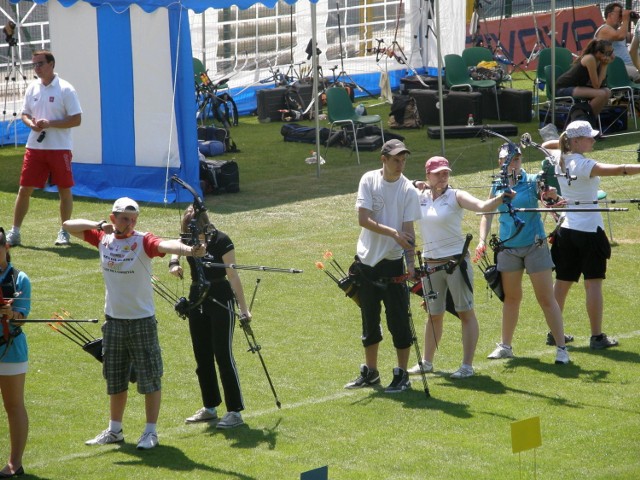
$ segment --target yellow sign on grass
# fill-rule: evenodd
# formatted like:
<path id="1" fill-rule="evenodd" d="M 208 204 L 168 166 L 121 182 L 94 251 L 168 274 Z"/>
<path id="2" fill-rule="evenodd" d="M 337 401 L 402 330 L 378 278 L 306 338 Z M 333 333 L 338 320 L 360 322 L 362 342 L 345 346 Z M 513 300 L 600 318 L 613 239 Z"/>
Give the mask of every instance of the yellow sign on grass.
<path id="1" fill-rule="evenodd" d="M 514 422 L 511 423 L 512 450 L 514 454 L 527 450 L 539 447 L 542 445 L 540 422 L 540 417 L 532 417 L 532 418 Z"/>

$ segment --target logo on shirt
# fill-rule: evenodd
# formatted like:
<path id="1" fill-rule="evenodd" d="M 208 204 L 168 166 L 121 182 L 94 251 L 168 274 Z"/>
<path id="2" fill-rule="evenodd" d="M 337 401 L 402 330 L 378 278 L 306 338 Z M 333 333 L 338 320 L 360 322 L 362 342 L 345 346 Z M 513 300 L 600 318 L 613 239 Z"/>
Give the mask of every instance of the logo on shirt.
<path id="1" fill-rule="evenodd" d="M 54 103 L 55 99 L 55 97 L 54 96 L 50 96 L 49 99 L 49 103 Z"/>

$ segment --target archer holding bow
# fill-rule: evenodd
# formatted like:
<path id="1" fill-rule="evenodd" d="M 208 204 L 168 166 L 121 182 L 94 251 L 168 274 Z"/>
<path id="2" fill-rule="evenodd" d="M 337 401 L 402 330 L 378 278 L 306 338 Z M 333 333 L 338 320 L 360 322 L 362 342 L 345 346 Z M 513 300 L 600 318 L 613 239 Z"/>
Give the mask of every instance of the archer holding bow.
<path id="1" fill-rule="evenodd" d="M 189 298 L 190 305 L 194 305 L 200 300 L 199 276 L 196 262 L 201 262 L 206 280 L 211 286 L 202 302 L 195 308 L 187 308 L 189 327 L 197 368 L 196 369 L 203 405 L 196 413 L 186 419 L 186 423 L 211 421 L 218 418 L 216 408 L 222 402 L 216 371 L 217 364 L 224 394 L 227 412 L 217 424 L 217 428 L 224 429 L 236 427 L 244 423 L 240 412 L 244 409 L 238 373 L 232 350 L 233 337 L 235 322 L 235 306 L 236 301 L 241 313 L 239 322 L 250 322 L 251 316 L 245 298 L 243 287 L 237 271 L 233 268 L 212 267 L 212 264 L 235 265 L 235 246 L 227 234 L 218 230 L 212 225 L 206 212 L 197 213 L 192 206 L 188 206 L 182 218 L 182 233 L 187 237 L 194 222 L 200 240 L 206 248 L 206 255 L 201 259 L 188 258 L 192 281 Z M 170 273 L 182 278 L 183 272 L 179 259 L 180 254 L 173 254 L 169 263 Z"/>
<path id="2" fill-rule="evenodd" d="M 22 459 L 26 446 L 28 434 L 28 418 L 24 398 L 26 374 L 28 367 L 28 352 L 26 336 L 22 331 L 20 321 L 26 318 L 30 310 L 31 286 L 28 276 L 12 266 L 9 251 L 9 246 L 4 229 L 0 227 L 0 320 L 2 331 L 0 335 L 0 390 L 8 420 L 8 428 L 10 440 L 10 453 L 8 462 L 0 471 L 0 479 L 24 474 Z"/>
<path id="3" fill-rule="evenodd" d="M 589 317 L 591 334 L 590 341 L 590 349 L 604 349 L 618 345 L 617 340 L 610 338 L 602 332 L 603 306 L 602 282 L 605 277 L 607 262 L 611 253 L 611 247 L 605 232 L 601 212 L 580 212 L 580 210 L 589 208 L 589 203 L 597 202 L 600 176 L 623 176 L 640 174 L 640 164 L 610 165 L 598 162 L 584 155 L 592 151 L 598 131 L 593 129 L 588 121 L 575 121 L 570 123 L 560 137 L 559 144 L 561 150 L 560 167 L 563 173 L 567 171 L 576 176 L 576 180 L 569 183 L 563 176 L 559 177 L 561 192 L 567 203 L 575 206 L 575 211 L 567 212 L 565 220 L 558 232 L 551 251 L 556 268 L 556 281 L 554 287 L 555 297 L 562 310 L 572 285 L 583 275 L 586 298 L 586 309 Z"/>
<path id="4" fill-rule="evenodd" d="M 128 385 L 134 373 L 138 392 L 145 395 L 146 427 L 137 444 L 137 449 L 150 449 L 158 444 L 156 425 L 161 405 L 161 378 L 163 374 L 163 366 L 157 331 L 151 279 L 151 262 L 153 257 L 163 257 L 166 253 L 202 257 L 206 253 L 203 245 L 186 246 L 178 240 L 164 240 L 149 232 L 145 233 L 135 230 L 140 211 L 137 203 L 130 198 L 124 197 L 115 201 L 108 221 L 93 221 L 81 219 L 64 221 L 64 227 L 68 232 L 98 248 L 106 290 L 105 301 L 105 322 L 102 327 L 103 337 L 103 374 L 107 382 L 107 391 L 110 402 L 110 419 L 108 428 L 86 443 L 88 445 L 102 445 L 124 441 L 122 422 L 127 401 Z"/>
<path id="5" fill-rule="evenodd" d="M 570 361 L 566 349 L 562 313 L 553 295 L 552 262 L 543 223 L 539 212 L 522 212 L 524 219 L 519 219 L 509 212 L 508 205 L 502 205 L 499 209 L 499 238 L 504 240 L 497 241 L 492 246 L 496 252 L 497 268 L 501 275 L 504 300 L 502 311 L 502 338 L 495 350 L 488 355 L 488 359 L 513 358 L 512 340 L 519 317 L 519 311 L 522 298 L 522 280 L 525 269 L 530 278 L 536 297 L 551 331 L 547 344 L 557 345 L 555 363 L 564 365 Z M 534 208 L 538 206 L 539 194 L 543 200 L 558 199 L 557 193 L 553 187 L 540 190 L 538 175 L 528 174 L 521 166 L 521 149 L 512 143 L 505 143 L 499 149 L 499 165 L 503 173 L 499 182 L 493 185 L 490 195 L 492 198 L 499 190 L 511 189 L 517 193 L 510 207 Z M 486 243 L 491 229 L 492 215 L 483 215 L 480 224 L 480 240 L 476 250 L 476 258 L 486 255 Z"/>
<path id="6" fill-rule="evenodd" d="M 433 360 L 437 345 L 440 341 L 443 331 L 443 323 L 446 306 L 447 291 L 451 294 L 455 311 L 461 320 L 462 331 L 463 357 L 461 367 L 450 376 L 456 380 L 474 375 L 473 359 L 479 335 L 479 325 L 474 311 L 473 288 L 473 270 L 465 246 L 465 238 L 462 233 L 462 221 L 465 209 L 476 212 L 487 212 L 495 210 L 506 199 L 511 199 L 515 194 L 506 190 L 488 200 L 480 200 L 465 191 L 449 187 L 449 176 L 451 172 L 448 160 L 440 155 L 429 158 L 425 165 L 426 182 L 414 182 L 414 186 L 421 189 L 420 202 L 422 217 L 418 222 L 424 244 L 422 254 L 429 286 L 433 293 L 425 297 L 428 316 L 425 328 L 425 345 L 423 363 L 423 371 L 428 372 L 433 371 Z M 408 369 L 411 375 L 420 374 L 420 364 Z"/>

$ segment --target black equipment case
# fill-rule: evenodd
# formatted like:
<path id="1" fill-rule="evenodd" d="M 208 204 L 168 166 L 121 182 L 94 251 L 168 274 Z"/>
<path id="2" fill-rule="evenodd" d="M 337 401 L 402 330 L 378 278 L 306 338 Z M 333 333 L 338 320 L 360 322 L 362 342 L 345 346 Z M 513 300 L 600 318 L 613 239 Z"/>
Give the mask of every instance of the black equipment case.
<path id="1" fill-rule="evenodd" d="M 277 87 L 275 88 L 263 89 L 257 91 L 257 113 L 259 121 L 263 122 L 278 121 L 282 121 L 282 113 L 279 111 L 287 109 L 285 102 L 286 87 Z"/>
<path id="2" fill-rule="evenodd" d="M 506 88 L 499 91 L 500 120 L 507 121 L 527 123 L 532 120 L 532 90 L 522 90 Z"/>
<path id="3" fill-rule="evenodd" d="M 482 94 L 478 92 L 470 92 L 452 91 L 443 95 L 444 111 L 444 125 L 466 125 L 469 113 L 473 115 L 475 124 L 481 124 L 483 120 L 482 109 Z M 439 125 L 439 111 L 437 107 L 438 99 L 438 90 L 419 90 L 415 89 L 409 91 L 409 95 L 415 98 L 420 118 L 423 125 L 431 124 L 434 125 Z"/>
<path id="4" fill-rule="evenodd" d="M 444 132 L 445 138 L 469 138 L 476 137 L 480 138 L 482 134 L 481 131 L 485 126 L 477 125 L 470 127 L 465 125 L 463 126 L 444 126 Z M 488 129 L 505 136 L 518 136 L 518 127 L 512 124 L 495 124 L 493 125 L 486 125 L 487 130 Z M 429 138 L 436 139 L 440 139 L 440 127 L 427 127 L 427 134 Z"/>

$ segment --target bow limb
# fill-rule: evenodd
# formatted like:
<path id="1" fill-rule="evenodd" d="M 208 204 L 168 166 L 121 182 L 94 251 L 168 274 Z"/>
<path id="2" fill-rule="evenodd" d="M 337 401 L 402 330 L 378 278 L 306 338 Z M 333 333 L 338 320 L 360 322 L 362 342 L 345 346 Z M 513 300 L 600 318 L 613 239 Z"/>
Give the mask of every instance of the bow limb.
<path id="1" fill-rule="evenodd" d="M 199 229 L 198 225 L 200 216 L 206 213 L 207 209 L 203 200 L 194 188 L 176 175 L 172 175 L 171 181 L 178 184 L 192 194 L 194 214 L 189 223 L 189 237 L 187 240 L 187 244 L 193 247 L 201 245 L 200 235 L 207 233 Z M 206 277 L 202 260 L 194 255 L 193 260 L 196 272 L 197 284 L 199 290 L 197 299 L 191 302 L 181 297 L 174 307 L 177 313 L 183 318 L 187 317 L 188 312 L 197 308 L 204 302 L 208 295 L 211 285 Z"/>

